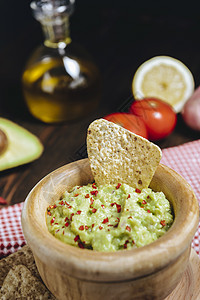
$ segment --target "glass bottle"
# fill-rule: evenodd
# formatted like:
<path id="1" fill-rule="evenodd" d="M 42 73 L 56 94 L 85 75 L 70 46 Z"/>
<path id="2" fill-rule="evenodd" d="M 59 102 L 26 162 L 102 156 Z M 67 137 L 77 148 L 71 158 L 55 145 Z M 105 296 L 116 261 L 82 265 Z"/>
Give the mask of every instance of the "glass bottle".
<path id="1" fill-rule="evenodd" d="M 74 0 L 37 0 L 31 3 L 31 7 L 34 13 L 35 18 L 41 23 L 45 38 L 44 43 L 35 50 L 28 61 L 25 67 L 22 78 L 23 91 L 26 104 L 31 114 L 38 119 L 46 123 L 53 123 L 74 120 L 84 116 L 93 111 L 97 106 L 100 99 L 100 77 L 99 70 L 86 51 L 85 51 L 71 41 L 69 30 L 69 17 L 73 9 Z"/>

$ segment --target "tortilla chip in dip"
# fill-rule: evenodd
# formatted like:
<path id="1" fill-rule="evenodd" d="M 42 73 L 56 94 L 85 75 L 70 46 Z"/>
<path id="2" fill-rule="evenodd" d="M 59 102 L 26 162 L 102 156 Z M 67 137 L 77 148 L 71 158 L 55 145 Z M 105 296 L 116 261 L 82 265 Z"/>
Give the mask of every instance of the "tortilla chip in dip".
<path id="1" fill-rule="evenodd" d="M 133 187 L 141 189 L 148 187 L 161 158 L 161 149 L 156 145 L 144 138 L 135 134 L 112 122 L 102 119 L 98 119 L 91 123 L 88 129 L 87 136 L 87 150 L 91 168 L 95 181 L 97 185 L 121 183 L 125 183 Z"/>

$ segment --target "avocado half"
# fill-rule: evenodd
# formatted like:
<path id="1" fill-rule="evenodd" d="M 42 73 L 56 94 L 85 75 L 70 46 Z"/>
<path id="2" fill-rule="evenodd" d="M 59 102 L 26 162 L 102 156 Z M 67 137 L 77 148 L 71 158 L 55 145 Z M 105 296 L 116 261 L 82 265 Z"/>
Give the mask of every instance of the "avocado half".
<path id="1" fill-rule="evenodd" d="M 13 122 L 4 118 L 0 118 L 0 129 L 5 135 L 7 139 L 5 140 L 6 145 L 2 145 L 3 150 L 0 154 L 0 171 L 12 168 L 24 164 L 28 163 L 40 157 L 43 151 L 43 146 L 38 138 L 27 130 Z"/>

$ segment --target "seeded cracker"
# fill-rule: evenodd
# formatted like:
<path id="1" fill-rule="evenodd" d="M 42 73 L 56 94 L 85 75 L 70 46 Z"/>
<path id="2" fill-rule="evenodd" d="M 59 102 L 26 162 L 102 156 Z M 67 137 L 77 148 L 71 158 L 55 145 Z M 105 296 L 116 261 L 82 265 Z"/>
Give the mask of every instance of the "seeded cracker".
<path id="1" fill-rule="evenodd" d="M 139 136 L 125 129 L 118 125 L 103 119 L 98 119 L 91 123 L 88 129 L 87 136 L 87 150 L 91 168 L 95 181 L 98 185 L 109 184 L 125 183 L 135 188 L 141 189 L 149 186 L 150 182 L 161 159 L 161 151 L 158 146 Z"/>

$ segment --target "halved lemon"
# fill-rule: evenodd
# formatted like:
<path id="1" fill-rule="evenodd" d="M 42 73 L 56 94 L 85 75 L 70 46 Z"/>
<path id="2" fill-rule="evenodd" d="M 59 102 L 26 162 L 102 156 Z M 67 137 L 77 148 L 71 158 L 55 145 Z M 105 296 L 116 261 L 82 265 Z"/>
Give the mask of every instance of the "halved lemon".
<path id="1" fill-rule="evenodd" d="M 174 58 L 167 56 L 157 56 L 148 60 L 141 65 L 137 70 L 133 78 L 132 85 L 132 89 L 134 97 L 137 100 L 148 97 L 153 97 L 158 98 L 170 104 L 174 109 L 177 113 L 181 111 L 186 101 L 187 101 L 194 91 L 194 81 L 193 76 L 190 70 L 180 61 Z"/>

